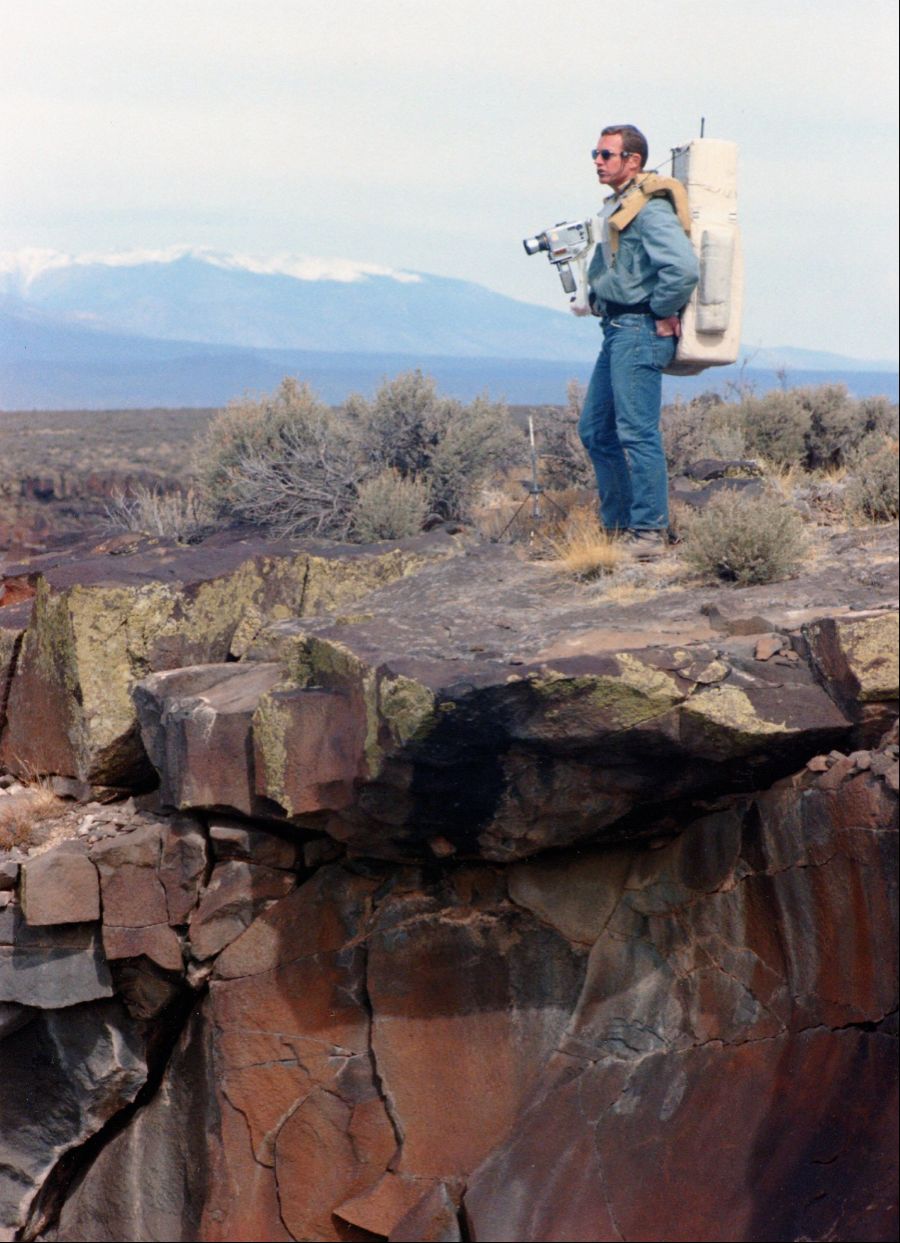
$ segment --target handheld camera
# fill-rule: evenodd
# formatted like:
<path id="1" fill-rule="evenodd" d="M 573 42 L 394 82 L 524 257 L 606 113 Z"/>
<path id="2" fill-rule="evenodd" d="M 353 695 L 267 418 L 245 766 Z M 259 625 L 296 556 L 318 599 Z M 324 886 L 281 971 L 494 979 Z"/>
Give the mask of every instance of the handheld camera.
<path id="1" fill-rule="evenodd" d="M 586 271 L 588 254 L 594 243 L 593 220 L 561 222 L 542 232 L 523 240 L 524 250 L 530 255 L 546 251 L 550 263 L 556 266 L 564 292 L 568 295 L 573 310 L 587 309 Z"/>

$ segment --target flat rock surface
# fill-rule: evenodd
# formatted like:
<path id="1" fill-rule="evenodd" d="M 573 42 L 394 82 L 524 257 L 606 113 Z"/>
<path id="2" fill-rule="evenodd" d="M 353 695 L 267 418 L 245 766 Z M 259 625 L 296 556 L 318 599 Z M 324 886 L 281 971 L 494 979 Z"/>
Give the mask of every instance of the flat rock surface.
<path id="1" fill-rule="evenodd" d="M 622 572 L 592 585 L 570 579 L 554 563 L 529 561 L 509 545 L 473 545 L 463 556 L 424 568 L 363 598 L 347 614 L 312 620 L 306 627 L 339 640 L 341 632 L 353 634 L 354 648 L 369 646 L 384 659 L 401 656 L 442 661 L 529 661 L 657 645 L 724 642 L 733 619 L 759 619 L 761 632 L 796 629 L 820 616 L 898 607 L 897 535 L 892 527 L 874 527 L 820 534 L 814 556 L 798 576 L 782 582 L 742 588 L 689 581 L 675 551 L 654 568 Z"/>

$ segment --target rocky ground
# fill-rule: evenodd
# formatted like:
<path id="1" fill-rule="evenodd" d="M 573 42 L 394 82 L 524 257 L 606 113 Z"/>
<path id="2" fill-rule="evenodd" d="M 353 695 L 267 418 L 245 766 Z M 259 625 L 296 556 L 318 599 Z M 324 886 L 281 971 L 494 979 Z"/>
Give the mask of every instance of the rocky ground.
<path id="1" fill-rule="evenodd" d="M 389 545 L 349 548 L 216 538 L 194 548 L 122 536 L 5 567 L 0 617 L 0 1239 L 883 1239 L 896 1235 L 893 1158 L 896 1111 L 897 568 L 893 530 L 820 530 L 804 573 L 787 582 L 737 590 L 688 578 L 676 556 L 584 585 L 507 547 L 442 533 Z"/>

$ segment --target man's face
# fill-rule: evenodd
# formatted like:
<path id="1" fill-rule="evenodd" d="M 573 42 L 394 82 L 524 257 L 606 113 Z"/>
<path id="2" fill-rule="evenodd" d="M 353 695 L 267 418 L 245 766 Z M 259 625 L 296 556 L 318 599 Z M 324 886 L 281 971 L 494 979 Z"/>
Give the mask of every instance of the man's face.
<path id="1" fill-rule="evenodd" d="M 619 189 L 635 176 L 640 167 L 640 156 L 633 154 L 623 155 L 623 139 L 621 134 L 608 134 L 597 139 L 596 147 L 597 153 L 594 161 L 598 179 L 602 185 L 607 185 L 615 190 Z M 603 154 L 608 152 L 608 158 Z"/>

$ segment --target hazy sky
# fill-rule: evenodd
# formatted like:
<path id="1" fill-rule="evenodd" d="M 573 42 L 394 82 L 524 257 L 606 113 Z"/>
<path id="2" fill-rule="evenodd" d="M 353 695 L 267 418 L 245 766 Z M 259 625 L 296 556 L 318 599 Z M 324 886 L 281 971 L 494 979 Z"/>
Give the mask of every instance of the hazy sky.
<path id="1" fill-rule="evenodd" d="M 649 135 L 653 164 L 706 125 L 706 135 L 737 140 L 741 157 L 740 210 L 747 267 L 744 341 L 822 349 L 886 359 L 897 355 L 897 32 L 895 3 L 878 0 L 616 0 L 440 0 L 0 0 L 0 250 L 45 247 L 71 252 L 194 245 L 265 255 L 285 252 L 365 261 L 469 279 L 524 300 L 562 307 L 556 276 L 543 256 L 526 257 L 520 239 L 559 220 L 589 215 L 601 202 L 589 154 L 603 123 L 633 120 Z"/>

